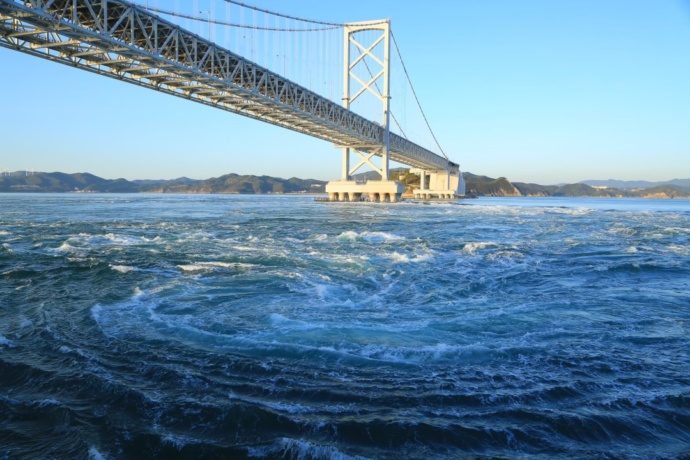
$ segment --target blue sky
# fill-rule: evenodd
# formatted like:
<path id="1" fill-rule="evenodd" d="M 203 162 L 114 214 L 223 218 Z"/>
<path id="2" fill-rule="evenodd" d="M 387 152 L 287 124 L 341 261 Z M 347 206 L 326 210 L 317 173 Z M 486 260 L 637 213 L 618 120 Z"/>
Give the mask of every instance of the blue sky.
<path id="1" fill-rule="evenodd" d="M 466 171 L 518 181 L 549 184 L 590 179 L 661 180 L 690 177 L 690 0 L 503 0 L 465 0 L 412 2 L 393 0 L 339 2 L 257 0 L 244 2 L 294 15 L 335 22 L 388 18 L 427 116 L 445 152 Z M 10 170 L 89 172 L 108 178 L 208 178 L 230 173 L 325 179 L 339 179 L 340 154 L 331 144 L 253 120 L 5 49 L 0 47 L 0 167 Z M 190 2 L 157 0 L 158 6 L 188 6 Z M 192 8 L 205 9 L 209 0 L 193 0 Z"/>

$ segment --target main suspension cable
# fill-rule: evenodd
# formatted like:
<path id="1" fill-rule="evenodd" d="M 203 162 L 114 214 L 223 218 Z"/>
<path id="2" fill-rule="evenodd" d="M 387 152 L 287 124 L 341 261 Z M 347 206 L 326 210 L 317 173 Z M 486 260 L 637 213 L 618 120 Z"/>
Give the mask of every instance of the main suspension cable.
<path id="1" fill-rule="evenodd" d="M 347 25 L 343 23 L 334 23 L 314 20 L 287 15 L 264 9 L 253 6 L 234 0 L 224 0 L 225 2 L 233 4 L 241 7 L 250 9 L 272 15 L 288 19 L 291 19 L 299 21 L 313 24 L 317 24 L 329 26 L 333 26 L 335 28 L 341 28 Z M 387 21 L 382 21 L 373 23 L 371 25 L 380 24 Z"/>
<path id="2" fill-rule="evenodd" d="M 176 17 L 198 21 L 239 28 L 270 31 L 285 32 L 313 32 L 338 29 L 347 26 L 343 23 L 335 23 L 308 19 L 295 16 L 287 15 L 246 4 L 236 0 L 224 0 L 225 2 L 256 11 L 283 18 L 311 24 L 316 24 L 327 27 L 297 28 L 286 28 L 270 27 L 227 22 L 214 19 L 176 12 L 159 8 L 149 7 L 144 7 L 150 11 L 160 13 Z M 391 30 L 391 37 L 406 77 L 422 116 L 437 146 L 445 158 L 450 161 L 437 139 L 423 110 L 403 60 L 401 53 L 394 35 Z M 398 127 L 403 137 L 407 138 L 402 127 L 394 115 L 391 112 L 391 116 Z M 369 74 L 373 76 L 371 70 L 365 60 L 365 65 Z M 381 22 L 370 23 L 373 25 L 384 23 L 387 21 L 379 21 Z M 373 82 L 379 91 L 378 82 Z"/>
<path id="3" fill-rule="evenodd" d="M 294 32 L 312 32 L 338 29 L 344 27 L 341 25 L 332 25 L 327 27 L 309 28 L 282 28 L 266 27 L 221 21 L 211 18 L 211 19 L 199 16 L 191 15 L 153 7 L 143 7 L 149 11 L 155 12 L 177 17 L 203 22 L 208 22 L 219 25 L 241 28 L 247 29 L 271 31 Z"/>
<path id="4" fill-rule="evenodd" d="M 405 65 L 397 43 L 394 35 L 391 30 L 391 36 L 402 65 L 402 67 L 406 76 L 411 89 L 420 111 L 427 126 L 437 146 L 445 158 L 449 161 L 449 159 L 441 147 L 435 135 L 423 110 L 420 102 L 415 90 L 413 86 Z"/>

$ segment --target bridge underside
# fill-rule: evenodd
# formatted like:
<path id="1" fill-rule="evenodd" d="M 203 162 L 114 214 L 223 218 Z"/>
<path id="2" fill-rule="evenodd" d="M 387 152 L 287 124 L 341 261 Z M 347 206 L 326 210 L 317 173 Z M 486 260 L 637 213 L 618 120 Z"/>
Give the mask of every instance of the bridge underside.
<path id="1" fill-rule="evenodd" d="M 155 90 L 283 127 L 342 146 L 352 146 L 363 152 L 379 155 L 385 132 L 381 126 L 360 116 L 313 92 L 147 11 L 123 0 L 0 0 L 0 46 L 12 49 Z M 458 165 L 395 134 L 390 134 L 390 159 L 416 168 L 448 170 L 457 174 Z"/>

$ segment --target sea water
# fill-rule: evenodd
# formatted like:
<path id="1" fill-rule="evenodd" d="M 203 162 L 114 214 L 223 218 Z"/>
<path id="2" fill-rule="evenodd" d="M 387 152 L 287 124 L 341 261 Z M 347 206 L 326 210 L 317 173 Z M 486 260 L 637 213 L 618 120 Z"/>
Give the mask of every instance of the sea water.
<path id="1" fill-rule="evenodd" d="M 448 203 L 320 203 L 304 196 L 40 194 L 0 194 L 0 459 L 255 458 L 329 459 L 538 458 L 690 458 L 690 200 L 485 198 Z"/>

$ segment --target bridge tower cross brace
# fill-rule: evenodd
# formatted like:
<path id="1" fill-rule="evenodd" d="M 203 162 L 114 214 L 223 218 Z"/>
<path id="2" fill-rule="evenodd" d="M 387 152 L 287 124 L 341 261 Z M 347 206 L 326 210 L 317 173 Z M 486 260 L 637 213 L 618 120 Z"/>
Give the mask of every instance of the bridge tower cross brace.
<path id="1" fill-rule="evenodd" d="M 368 164 L 376 171 L 380 173 L 382 181 L 389 181 L 390 124 L 390 20 L 385 20 L 370 21 L 346 24 L 344 28 L 343 106 L 348 109 L 355 100 L 367 92 L 371 93 L 382 102 L 384 136 L 382 146 L 344 146 L 342 154 L 342 181 L 349 181 L 352 174 L 364 164 Z M 354 71 L 355 67 L 364 63 L 367 57 L 381 66 L 380 72 L 375 73 L 369 81 L 362 80 Z M 357 41 L 355 34 L 363 31 L 374 30 L 382 32 L 369 44 L 364 44 Z M 360 162 L 354 167 L 350 169 L 350 156 L 351 150 L 360 157 Z M 351 91 L 351 82 L 354 78 L 361 86 L 354 96 Z M 383 61 L 373 52 L 383 41 Z M 371 162 L 371 158 L 378 153 L 382 159 L 380 168 Z M 355 45 L 359 53 L 354 59 L 351 52 L 351 44 Z M 383 80 L 382 91 L 377 83 L 379 79 Z M 364 148 L 368 150 L 368 154 L 360 151 Z"/>

